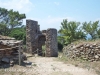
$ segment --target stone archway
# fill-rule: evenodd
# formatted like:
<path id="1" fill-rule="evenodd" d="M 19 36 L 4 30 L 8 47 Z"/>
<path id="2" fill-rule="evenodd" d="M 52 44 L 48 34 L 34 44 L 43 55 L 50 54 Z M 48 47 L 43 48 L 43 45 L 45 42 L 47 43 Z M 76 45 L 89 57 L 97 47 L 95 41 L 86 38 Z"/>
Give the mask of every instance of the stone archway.
<path id="1" fill-rule="evenodd" d="M 38 48 L 37 46 L 38 50 L 38 55 L 41 55 L 42 57 L 43 53 L 42 46 L 45 45 L 46 37 L 45 35 L 40 35 L 38 38 Z"/>
<path id="2" fill-rule="evenodd" d="M 50 28 L 46 30 L 40 31 L 40 27 L 39 29 L 40 26 L 39 26 L 37 21 L 30 20 L 26 20 L 26 47 L 29 53 L 36 54 L 38 53 L 38 55 L 42 55 L 42 46 L 45 45 L 46 45 L 46 56 L 49 57 L 57 57 L 58 56 L 58 52 L 57 39 L 57 30 L 53 28 Z"/>

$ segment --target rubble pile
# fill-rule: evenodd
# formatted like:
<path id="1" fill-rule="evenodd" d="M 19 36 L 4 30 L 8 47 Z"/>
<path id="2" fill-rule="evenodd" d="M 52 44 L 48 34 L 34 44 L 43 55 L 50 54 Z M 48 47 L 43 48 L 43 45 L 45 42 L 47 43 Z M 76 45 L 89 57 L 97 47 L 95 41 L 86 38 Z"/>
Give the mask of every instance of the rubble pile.
<path id="1" fill-rule="evenodd" d="M 99 61 L 100 59 L 100 43 L 80 43 L 82 44 L 74 45 L 76 44 L 71 44 L 63 48 L 63 51 L 64 55 L 65 55 L 70 58 L 79 58 L 89 61 Z"/>
<path id="2" fill-rule="evenodd" d="M 26 58 L 24 54 L 23 55 L 22 46 L 22 41 L 14 40 L 16 39 L 5 36 L 0 35 L 0 64 L 5 63 L 12 65 L 14 65 L 14 63 L 18 62 L 19 58 L 19 45 L 21 49 L 20 48 L 21 56 L 21 61 L 24 61 Z"/>

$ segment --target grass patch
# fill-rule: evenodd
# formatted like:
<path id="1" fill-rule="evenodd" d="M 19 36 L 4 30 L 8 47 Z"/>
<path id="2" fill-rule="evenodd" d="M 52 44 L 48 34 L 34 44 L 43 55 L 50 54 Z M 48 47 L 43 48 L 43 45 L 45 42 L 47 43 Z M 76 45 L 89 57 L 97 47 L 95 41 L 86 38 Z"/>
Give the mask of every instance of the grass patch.
<path id="1" fill-rule="evenodd" d="M 46 45 L 43 45 L 42 47 L 42 51 L 43 55 L 41 56 L 45 56 L 46 49 Z"/>
<path id="2" fill-rule="evenodd" d="M 36 67 L 38 65 L 36 64 L 31 65 Z"/>

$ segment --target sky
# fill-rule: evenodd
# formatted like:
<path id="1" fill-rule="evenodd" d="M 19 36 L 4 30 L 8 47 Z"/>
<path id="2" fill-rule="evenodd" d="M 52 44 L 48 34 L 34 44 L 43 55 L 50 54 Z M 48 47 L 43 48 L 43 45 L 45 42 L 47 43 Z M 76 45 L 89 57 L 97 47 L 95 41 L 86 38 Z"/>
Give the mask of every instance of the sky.
<path id="1" fill-rule="evenodd" d="M 25 20 L 24 18 L 23 24 L 26 25 L 26 19 L 30 19 L 37 21 L 40 26 L 41 30 L 47 29 L 50 28 L 57 28 L 55 29 L 59 30 L 61 26 L 61 21 L 62 23 L 63 19 L 68 19 L 68 21 L 72 21 L 81 22 L 81 23 L 87 21 L 87 22 L 91 21 L 95 21 L 100 20 L 100 0 L 0 0 L 0 7 L 5 8 L 9 10 L 12 9 L 15 11 L 19 11 L 20 13 L 24 13 L 26 14 L 26 18 Z"/>

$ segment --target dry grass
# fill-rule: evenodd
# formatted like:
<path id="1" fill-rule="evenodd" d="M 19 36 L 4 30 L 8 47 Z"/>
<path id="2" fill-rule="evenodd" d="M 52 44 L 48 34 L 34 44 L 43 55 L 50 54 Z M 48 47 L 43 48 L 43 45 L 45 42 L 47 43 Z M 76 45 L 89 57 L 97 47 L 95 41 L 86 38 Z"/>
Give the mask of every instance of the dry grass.
<path id="1" fill-rule="evenodd" d="M 96 43 L 100 43 L 100 39 L 95 39 L 97 40 L 79 40 L 72 42 L 72 43 L 76 45 L 81 44 L 87 43 L 91 44 Z"/>
<path id="2" fill-rule="evenodd" d="M 100 75 L 100 61 L 88 62 L 90 61 L 83 60 L 79 58 L 74 59 L 70 59 L 67 57 L 62 55 L 62 54 L 63 53 L 59 53 L 60 57 L 59 60 L 64 62 L 65 63 L 69 63 L 79 67 L 90 69 L 91 69 L 91 68 L 95 70 L 98 75 Z M 97 40 L 87 40 L 89 41 L 85 40 L 81 40 L 75 41 L 71 44 L 77 45 L 86 43 L 91 44 L 100 44 L 100 39 L 95 39 Z M 62 56 L 62 59 L 61 57 Z"/>
<path id="3" fill-rule="evenodd" d="M 67 64 L 71 64 L 76 66 L 77 67 L 85 68 L 89 70 L 91 69 L 95 70 L 98 75 L 100 75 L 100 61 L 96 61 L 92 62 L 86 61 L 78 58 L 74 59 L 70 59 L 67 57 L 62 55 L 62 53 L 59 53 L 60 56 L 58 57 L 58 61 L 62 61 Z"/>

